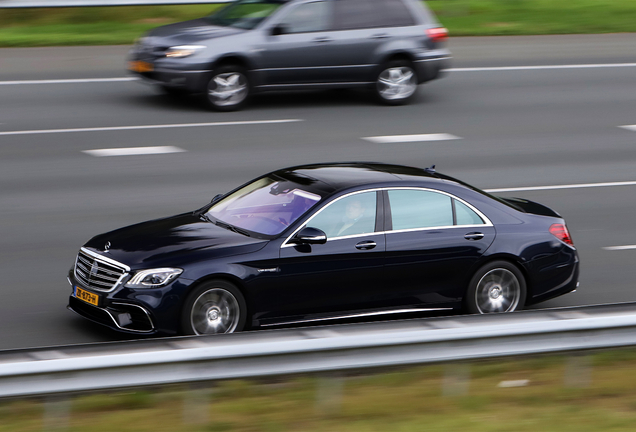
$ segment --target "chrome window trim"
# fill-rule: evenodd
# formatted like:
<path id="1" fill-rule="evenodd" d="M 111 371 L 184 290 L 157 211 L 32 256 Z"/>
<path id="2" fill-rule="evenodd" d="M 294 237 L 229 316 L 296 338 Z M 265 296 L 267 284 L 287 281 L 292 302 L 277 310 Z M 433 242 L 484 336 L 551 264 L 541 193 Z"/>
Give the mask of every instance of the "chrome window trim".
<path id="1" fill-rule="evenodd" d="M 282 243 L 281 248 L 293 247 L 297 245 L 292 243 L 288 243 L 299 231 L 307 226 L 311 221 L 315 217 L 327 208 L 338 201 L 345 198 L 359 193 L 398 190 L 415 190 L 439 193 L 447 196 L 460 202 L 476 213 L 484 222 L 484 224 L 454 225 L 403 229 L 399 230 L 379 231 L 375 231 L 371 233 L 360 234 L 345 236 L 328 238 L 327 242 L 335 240 L 339 240 L 374 235 L 434 230 L 458 228 L 467 228 L 494 227 L 489 218 L 471 204 L 464 200 L 450 193 L 434 189 L 423 187 L 383 187 L 351 192 L 332 201 L 313 215 L 304 223 L 300 227 L 293 231 L 291 235 Z"/>
<path id="2" fill-rule="evenodd" d="M 102 255 L 91 251 L 81 246 L 80 251 L 91 257 L 95 260 L 113 266 L 121 268 L 124 272 L 123 273 L 118 280 L 114 283 L 112 288 L 108 289 L 102 289 L 94 287 L 88 287 L 81 283 L 81 279 L 77 275 L 77 262 L 78 256 L 76 256 L 76 260 L 75 265 L 73 270 L 76 281 L 76 283 L 90 290 L 93 290 L 101 292 L 111 292 L 117 288 L 125 277 L 129 275 L 130 271 L 130 267 L 124 264 Z"/>

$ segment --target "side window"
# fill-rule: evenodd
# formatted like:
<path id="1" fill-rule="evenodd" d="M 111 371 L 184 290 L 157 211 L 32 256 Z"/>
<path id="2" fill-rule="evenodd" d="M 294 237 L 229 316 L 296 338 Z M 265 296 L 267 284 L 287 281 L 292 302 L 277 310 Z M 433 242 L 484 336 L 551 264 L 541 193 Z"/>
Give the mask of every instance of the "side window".
<path id="1" fill-rule="evenodd" d="M 414 25 L 415 23 L 410 11 L 402 0 L 335 0 L 335 28 L 338 30 L 345 30 L 384 27 L 405 26 Z"/>
<path id="2" fill-rule="evenodd" d="M 335 26 L 335 30 L 344 30 L 359 29 L 377 27 L 381 27 L 383 22 L 383 17 L 381 12 L 375 7 L 377 2 L 373 0 L 335 0 L 335 8 L 334 12 Z"/>
<path id="3" fill-rule="evenodd" d="M 376 192 L 364 192 L 343 198 L 327 206 L 310 221 L 307 226 L 320 229 L 326 233 L 328 239 L 336 237 L 372 233 L 375 231 L 376 214 Z"/>
<path id="4" fill-rule="evenodd" d="M 285 34 L 301 33 L 310 32 L 323 31 L 330 28 L 330 2 L 326 1 L 315 1 L 317 2 L 308 3 L 300 5 L 291 10 L 282 20 L 280 24 L 284 29 Z"/>
<path id="5" fill-rule="evenodd" d="M 454 201 L 456 216 L 456 225 L 477 225 L 484 224 L 484 222 L 478 214 L 464 204 L 456 200 L 452 200 Z"/>
<path id="6" fill-rule="evenodd" d="M 453 225 L 453 217 L 452 202 L 449 196 L 435 192 L 419 190 L 388 190 L 391 212 L 393 230 L 398 230 L 424 228 Z"/>

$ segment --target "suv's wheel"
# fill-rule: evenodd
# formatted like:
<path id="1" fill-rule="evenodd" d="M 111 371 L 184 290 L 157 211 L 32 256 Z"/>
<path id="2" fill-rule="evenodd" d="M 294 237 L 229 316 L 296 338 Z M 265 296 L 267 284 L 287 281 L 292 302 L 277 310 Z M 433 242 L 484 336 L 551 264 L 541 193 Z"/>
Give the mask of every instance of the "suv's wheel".
<path id="1" fill-rule="evenodd" d="M 494 261 L 484 266 L 477 271 L 471 280 L 465 299 L 465 304 L 468 312 L 478 314 L 502 312 L 512 312 L 524 306 L 526 297 L 526 285 L 524 277 L 517 267 L 507 261 Z"/>
<path id="2" fill-rule="evenodd" d="M 415 71 L 411 62 L 404 60 L 396 60 L 388 63 L 383 66 L 376 79 L 375 88 L 376 95 L 382 103 L 390 105 L 398 105 L 408 103 L 414 96 L 416 92 L 418 83 Z"/>
<path id="3" fill-rule="evenodd" d="M 246 303 L 241 293 L 235 286 L 228 282 L 220 280 L 205 282 L 196 288 L 188 295 L 182 311 L 181 322 L 182 332 L 187 335 L 197 335 L 231 333 L 242 330 L 246 321 Z"/>
<path id="4" fill-rule="evenodd" d="M 250 85 L 245 70 L 239 66 L 227 65 L 218 68 L 214 71 L 207 85 L 206 90 L 207 101 L 212 108 L 219 111 L 230 111 L 242 109 L 250 93 Z"/>

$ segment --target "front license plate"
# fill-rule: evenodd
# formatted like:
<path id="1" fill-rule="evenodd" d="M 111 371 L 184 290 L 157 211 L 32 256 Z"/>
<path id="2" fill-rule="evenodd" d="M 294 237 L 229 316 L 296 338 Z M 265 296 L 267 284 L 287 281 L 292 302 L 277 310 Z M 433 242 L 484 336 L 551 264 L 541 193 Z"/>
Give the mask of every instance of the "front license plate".
<path id="1" fill-rule="evenodd" d="M 98 306 L 99 302 L 99 296 L 95 294 L 89 292 L 79 287 L 75 287 L 75 297 L 86 302 L 95 306 Z"/>
<path id="2" fill-rule="evenodd" d="M 147 62 L 141 61 L 130 61 L 129 64 L 129 69 L 136 72 L 140 73 L 151 72 L 155 69 L 154 68 L 153 64 Z"/>

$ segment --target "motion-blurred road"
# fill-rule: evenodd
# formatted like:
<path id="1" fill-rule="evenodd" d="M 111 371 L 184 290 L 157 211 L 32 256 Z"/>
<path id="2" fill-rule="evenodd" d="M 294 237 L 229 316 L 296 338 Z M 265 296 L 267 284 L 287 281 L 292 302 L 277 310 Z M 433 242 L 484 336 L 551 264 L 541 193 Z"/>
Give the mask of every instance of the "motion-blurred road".
<path id="1" fill-rule="evenodd" d="M 636 62 L 636 35 L 452 38 L 450 46 L 455 56 L 454 69 L 444 78 L 421 87 L 415 104 L 402 107 L 379 107 L 365 92 L 347 91 L 263 95 L 255 99 L 247 110 L 235 113 L 211 113 L 196 98 L 171 99 L 135 81 L 76 81 L 81 79 L 126 77 L 123 67 L 126 47 L 0 49 L 0 349 L 105 341 L 128 338 L 90 324 L 65 309 L 70 288 L 65 278 L 79 247 L 92 235 L 147 219 L 171 215 L 201 207 L 215 195 L 267 171 L 294 164 L 329 161 L 366 160 L 423 166 L 437 165 L 438 170 L 486 189 L 574 185 L 570 188 L 504 192 L 538 201 L 556 209 L 566 218 L 582 260 L 581 286 L 578 291 L 538 307 L 598 304 L 636 300 L 636 249 L 608 250 L 604 247 L 636 245 L 636 184 L 618 186 L 605 183 L 636 181 L 636 132 L 619 127 L 636 124 L 636 67 L 622 64 Z M 149 146 L 177 146 L 184 152 L 152 155 L 99 157 L 88 155 L 85 150 Z M 384 136 L 439 133 L 453 135 L 461 139 L 417 142 L 375 143 L 362 138 Z M 491 68 L 496 66 L 576 65 L 568 68 Z M 293 122 L 253 123 L 268 120 L 300 120 Z M 184 124 L 224 122 L 187 128 Z M 180 127 L 140 128 L 154 125 L 176 125 Z M 77 80 L 68 82 L 40 80 Z"/>

